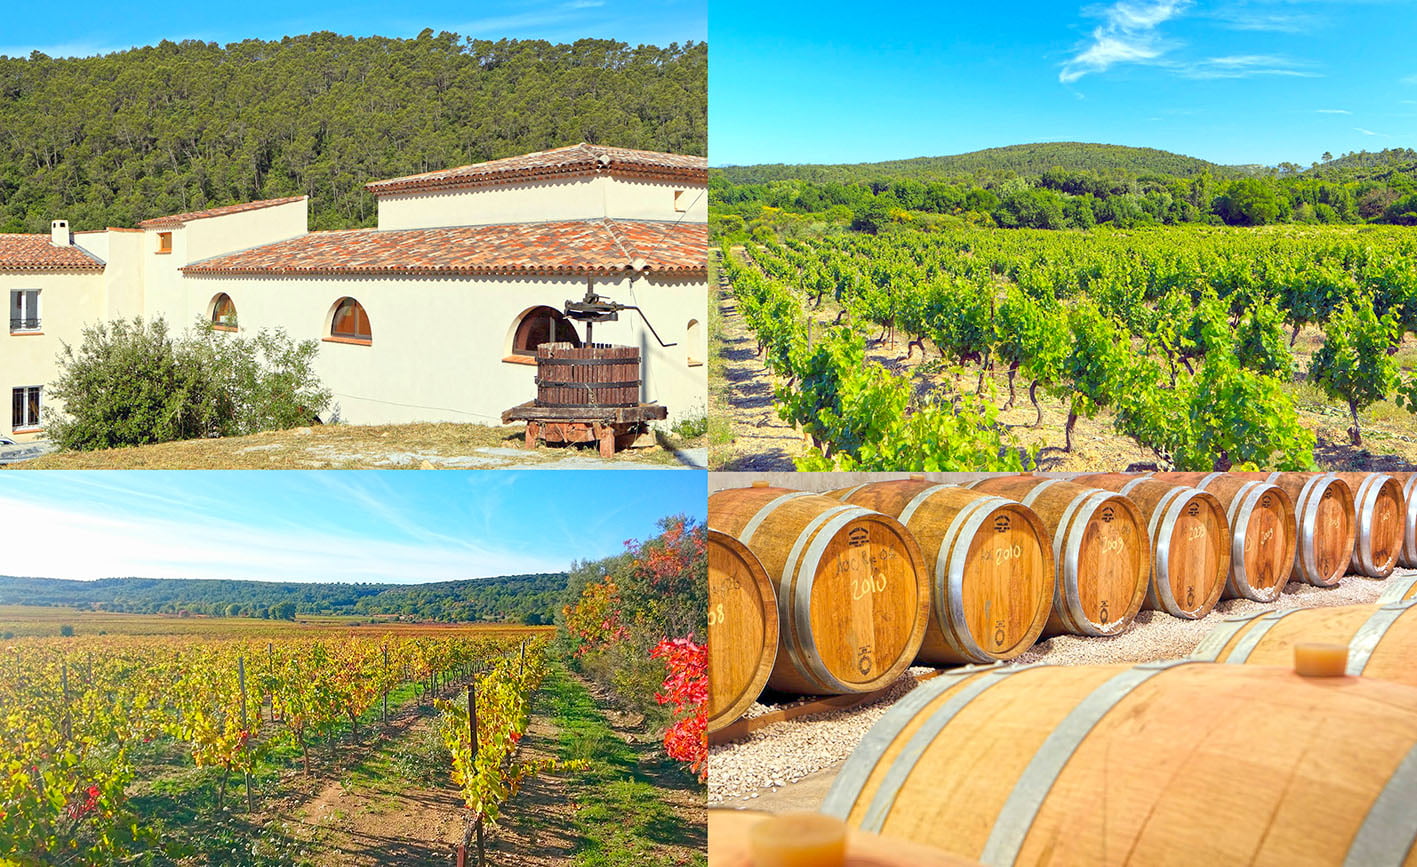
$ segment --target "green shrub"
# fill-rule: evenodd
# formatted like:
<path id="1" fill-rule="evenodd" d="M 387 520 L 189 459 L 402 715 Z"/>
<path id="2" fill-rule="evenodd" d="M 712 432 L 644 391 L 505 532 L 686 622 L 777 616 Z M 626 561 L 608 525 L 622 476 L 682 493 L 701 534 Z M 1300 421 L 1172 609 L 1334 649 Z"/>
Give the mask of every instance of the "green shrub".
<path id="1" fill-rule="evenodd" d="M 709 426 L 708 415 L 703 415 L 683 419 L 672 426 L 672 432 L 681 439 L 686 440 L 696 439 L 707 433 Z"/>
<path id="2" fill-rule="evenodd" d="M 248 337 L 214 332 L 208 324 L 200 323 L 187 334 L 174 339 L 161 318 L 145 322 L 140 316 L 131 321 L 117 320 L 87 327 L 78 349 L 65 344 L 60 355 L 60 375 L 48 392 L 65 407 L 48 426 L 53 441 L 63 449 L 89 450 L 212 436 L 234 436 L 307 424 L 330 406 L 332 394 L 317 381 L 312 367 L 319 348 L 315 340 L 295 342 L 281 329 Z"/>

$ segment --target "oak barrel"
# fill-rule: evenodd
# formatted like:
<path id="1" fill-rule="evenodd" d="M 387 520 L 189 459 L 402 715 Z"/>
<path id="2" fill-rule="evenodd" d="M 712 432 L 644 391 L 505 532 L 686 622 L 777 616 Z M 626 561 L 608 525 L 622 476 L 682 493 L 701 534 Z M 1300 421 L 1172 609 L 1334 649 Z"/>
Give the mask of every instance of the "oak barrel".
<path id="1" fill-rule="evenodd" d="M 735 537 L 758 557 L 774 586 L 779 614 L 779 653 L 768 685 L 776 690 L 801 694 L 838 694 L 870 692 L 891 684 L 912 663 L 924 638 L 930 605 L 929 577 L 918 545 L 905 527 L 891 517 L 816 494 L 757 486 L 714 492 L 708 499 L 709 526 Z"/>
<path id="2" fill-rule="evenodd" d="M 598 408 L 635 406 L 639 404 L 641 380 L 640 351 L 639 347 L 597 344 L 578 347 L 566 342 L 542 343 L 537 349 L 536 406 L 555 408 L 579 407 Z"/>
<path id="3" fill-rule="evenodd" d="M 1417 688 L 1371 678 L 1305 678 L 1288 668 L 1175 661 L 1135 666 L 1032 666 L 959 669 L 922 684 L 885 713 L 843 765 L 820 809 L 858 828 L 945 849 L 989 865 L 1277 865 L 1400 864 L 1409 856 L 1417 826 L 1409 795 L 1417 781 Z"/>
<path id="4" fill-rule="evenodd" d="M 1417 573 L 1410 573 L 1399 576 L 1394 576 L 1388 579 L 1383 591 L 1378 600 L 1381 603 L 1402 601 L 1403 600 L 1417 598 Z"/>
<path id="5" fill-rule="evenodd" d="M 1150 552 L 1143 515 L 1131 501 L 1114 493 L 1030 475 L 1006 475 L 974 481 L 965 487 L 1018 501 L 1034 511 L 1051 534 L 1055 567 L 1052 610 L 1044 631 L 1050 634 L 1065 633 L 1099 636 L 1120 634 L 1132 622 L 1146 597 Z"/>
<path id="6" fill-rule="evenodd" d="M 1405 505 L 1403 542 L 1397 565 L 1407 567 L 1417 567 L 1417 472 L 1396 472 L 1391 474 L 1401 485 Z"/>
<path id="7" fill-rule="evenodd" d="M 1077 482 L 1118 492 L 1135 502 L 1146 517 L 1152 553 L 1151 579 L 1145 606 L 1185 619 L 1199 619 L 1211 611 L 1225 589 L 1230 569 L 1230 532 L 1224 508 L 1215 496 L 1188 486 L 1159 481 L 1132 474 L 1110 473 L 1078 477 Z"/>
<path id="8" fill-rule="evenodd" d="M 1272 483 L 1256 479 L 1246 479 L 1226 473 L 1167 472 L 1150 474 L 1152 478 L 1175 484 L 1188 485 L 1215 495 L 1224 507 L 1231 534 L 1230 568 L 1223 596 L 1245 598 L 1262 602 L 1272 602 L 1280 596 L 1293 568 L 1296 546 L 1296 529 L 1293 504 L 1287 493 Z"/>
<path id="9" fill-rule="evenodd" d="M 708 585 L 709 595 L 708 636 L 710 687 L 707 729 L 712 733 L 737 720 L 758 697 L 766 685 L 776 659 L 779 627 L 774 590 L 766 572 L 755 555 L 734 537 L 709 528 L 708 533 Z"/>
<path id="10" fill-rule="evenodd" d="M 1391 574 L 1395 567 L 1402 548 L 1405 519 L 1405 506 L 1401 485 L 1394 477 L 1381 473 L 1343 472 L 1334 474 L 1345 481 L 1353 491 L 1356 526 L 1356 536 L 1349 564 L 1352 571 L 1372 578 L 1385 578 Z"/>
<path id="11" fill-rule="evenodd" d="M 1040 635 L 1051 613 L 1055 566 L 1048 530 L 1032 509 L 1005 498 L 921 480 L 875 482 L 828 493 L 842 501 L 878 511 L 901 520 L 920 544 L 931 583 L 932 605 L 928 628 L 917 659 L 932 664 L 984 663 L 1015 658 L 1029 649 Z"/>
<path id="12" fill-rule="evenodd" d="M 844 867 L 980 867 L 977 862 L 934 848 L 895 838 L 887 838 L 848 827 Z M 772 813 L 711 807 L 708 811 L 708 867 L 755 867 L 748 830 L 759 822 L 772 817 Z"/>
<path id="13" fill-rule="evenodd" d="M 1294 503 L 1296 526 L 1296 557 L 1292 579 L 1316 586 L 1326 587 L 1336 585 L 1347 573 L 1356 533 L 1352 492 L 1347 483 L 1331 473 L 1281 472 L 1241 472 L 1232 474 L 1243 478 L 1269 481 L 1284 490 Z"/>
<path id="14" fill-rule="evenodd" d="M 1312 642 L 1347 645 L 1349 649 L 1346 674 L 1395 681 L 1417 687 L 1417 615 L 1417 599 L 1393 603 L 1294 609 L 1227 618 L 1201 641 L 1192 655 L 1194 659 L 1234 664 L 1277 665 L 1293 664 L 1295 644 Z"/>

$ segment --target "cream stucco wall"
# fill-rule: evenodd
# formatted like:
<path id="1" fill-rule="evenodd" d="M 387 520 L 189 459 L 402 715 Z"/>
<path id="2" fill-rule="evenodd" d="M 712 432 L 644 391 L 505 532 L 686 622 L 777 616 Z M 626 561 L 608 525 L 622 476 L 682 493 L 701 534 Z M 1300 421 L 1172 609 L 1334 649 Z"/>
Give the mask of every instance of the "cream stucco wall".
<path id="1" fill-rule="evenodd" d="M 380 229 L 432 228 L 450 226 L 593 219 L 603 217 L 629 219 L 707 222 L 707 193 L 705 185 L 619 179 L 608 176 L 586 176 L 571 178 L 446 191 L 382 195 L 377 203 Z M 685 210 L 676 210 L 674 192 L 683 190 L 679 203 Z"/>
<path id="2" fill-rule="evenodd" d="M 143 230 L 141 266 L 144 288 L 143 313 L 150 318 L 163 315 L 171 325 L 183 328 L 205 313 L 205 308 L 190 308 L 180 269 L 189 264 L 219 255 L 235 252 L 304 235 L 308 224 L 308 199 L 296 202 L 218 217 L 195 220 L 175 229 L 154 228 Z M 169 230 L 172 234 L 172 249 L 170 253 L 159 253 L 159 235 Z"/>
<path id="3" fill-rule="evenodd" d="M 354 297 L 369 315 L 373 340 L 368 346 L 322 341 L 316 372 L 333 393 L 343 421 L 361 424 L 454 421 L 500 424 L 501 411 L 535 397 L 535 366 L 504 362 L 509 331 L 528 308 L 544 305 L 560 308 L 566 300 L 583 296 L 585 278 L 563 277 L 513 278 L 299 278 L 189 277 L 187 283 L 189 308 L 206 310 L 217 293 L 224 292 L 235 302 L 241 332 L 248 334 L 279 326 L 296 339 L 324 338 L 335 305 L 344 297 Z M 619 322 L 598 324 L 594 330 L 595 341 L 642 346 L 644 399 L 668 406 L 671 422 L 705 412 L 704 368 L 687 365 L 682 345 L 689 319 L 702 317 L 706 299 L 706 283 L 639 278 L 632 291 L 628 280 L 596 285 L 598 293 L 644 307 L 665 340 L 682 346 L 661 349 L 636 315 L 626 313 Z"/>
<path id="4" fill-rule="evenodd" d="M 179 268 L 193 261 L 303 235 L 306 231 L 307 202 L 196 221 L 174 230 L 171 254 L 157 253 L 159 229 L 76 234 L 75 242 L 106 264 L 101 274 L 29 274 L 0 272 L 0 296 L 8 303 L 9 289 L 41 289 L 42 336 L 0 333 L 0 431 L 11 434 L 9 398 L 12 387 L 51 384 L 58 371 L 56 360 L 62 342 L 78 346 L 84 326 L 108 319 L 162 316 L 176 333 L 209 316 L 211 300 L 220 291 L 232 296 L 243 333 L 282 326 L 293 339 L 324 339 L 335 303 L 345 296 L 357 298 L 369 314 L 374 338 L 369 346 L 322 341 L 316 373 L 334 391 L 342 419 L 352 423 L 459 421 L 499 424 L 502 411 L 535 397 L 535 365 L 504 362 L 511 331 L 525 310 L 543 304 L 557 309 L 586 293 L 586 278 L 572 276 L 433 278 L 184 276 Z M 705 360 L 707 282 L 628 274 L 595 283 L 595 291 L 612 300 L 641 307 L 663 340 L 678 345 L 661 348 L 637 313 L 624 312 L 619 321 L 594 326 L 595 342 L 640 346 L 644 361 L 642 399 L 667 406 L 670 424 L 706 413 L 706 373 Z M 474 223 L 477 212 L 485 222 L 587 218 L 610 212 L 622 218 L 695 220 L 696 210 L 673 214 L 672 185 L 624 183 L 608 177 L 573 184 L 557 183 L 477 198 L 487 192 L 411 197 L 389 211 L 381 201 L 380 214 L 424 226 Z M 559 212 L 551 203 L 565 201 L 575 206 Z M 60 408 L 46 395 L 45 412 Z M 584 340 L 585 324 L 576 324 Z"/>
<path id="5" fill-rule="evenodd" d="M 41 333 L 11 334 L 8 322 L 0 330 L 0 391 L 4 403 L 0 410 L 0 431 L 23 441 L 37 438 L 37 433 L 16 434 L 12 426 L 11 399 L 12 388 L 37 385 L 48 387 L 58 373 L 57 357 L 64 343 L 77 347 L 81 342 L 83 326 L 102 318 L 104 302 L 104 275 L 100 273 L 24 273 L 0 272 L 0 293 L 8 307 L 11 290 L 40 289 Z M 60 406 L 48 394 L 42 392 L 41 418 Z"/>

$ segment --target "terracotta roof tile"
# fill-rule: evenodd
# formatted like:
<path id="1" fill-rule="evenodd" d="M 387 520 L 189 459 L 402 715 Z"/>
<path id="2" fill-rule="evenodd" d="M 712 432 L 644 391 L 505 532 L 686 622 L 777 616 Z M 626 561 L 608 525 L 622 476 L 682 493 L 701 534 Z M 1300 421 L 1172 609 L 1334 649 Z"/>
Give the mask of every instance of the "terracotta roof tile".
<path id="1" fill-rule="evenodd" d="M 77 246 L 57 247 L 51 243 L 51 236 L 47 234 L 0 234 L 0 271 L 56 272 L 63 271 L 103 271 L 103 263 Z"/>
<path id="2" fill-rule="evenodd" d="M 706 223 L 594 220 L 400 230 L 359 230 L 315 232 L 297 238 L 193 263 L 181 269 L 188 274 L 372 275 L 441 274 L 472 275 L 577 274 L 613 273 L 628 270 L 635 259 L 643 259 L 647 271 L 692 274 L 706 271 L 707 247 Z"/>
<path id="3" fill-rule="evenodd" d="M 295 196 L 236 204 L 200 211 L 154 218 L 139 222 L 138 226 L 143 229 L 160 228 L 179 228 L 191 221 L 228 215 L 287 204 L 304 200 L 307 196 Z"/>
<path id="4" fill-rule="evenodd" d="M 365 187 L 376 196 L 402 192 L 492 185 L 551 176 L 570 176 L 600 173 L 702 184 L 707 184 L 707 158 L 701 157 L 594 145 L 582 144 L 443 170 L 369 183 Z"/>

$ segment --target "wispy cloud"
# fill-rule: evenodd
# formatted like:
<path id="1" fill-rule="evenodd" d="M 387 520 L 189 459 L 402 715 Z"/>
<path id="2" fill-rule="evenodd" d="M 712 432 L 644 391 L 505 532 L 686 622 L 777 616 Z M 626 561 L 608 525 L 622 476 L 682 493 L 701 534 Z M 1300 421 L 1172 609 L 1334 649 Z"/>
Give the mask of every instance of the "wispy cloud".
<path id="1" fill-rule="evenodd" d="M 1417 74 L 1411 74 L 1400 79 L 1400 83 L 1411 85 L 1417 85 Z"/>
<path id="2" fill-rule="evenodd" d="M 1262 76 L 1280 76 L 1311 78 L 1322 77 L 1317 73 L 1306 69 L 1298 62 L 1284 57 L 1269 55 L 1243 55 L 1206 58 L 1194 61 L 1163 64 L 1185 78 L 1198 79 L 1232 79 Z"/>
<path id="3" fill-rule="evenodd" d="M 1310 14 L 1290 12 L 1278 12 L 1240 7 L 1215 9 L 1209 15 L 1230 30 L 1287 33 L 1304 33 L 1312 31 L 1320 22 L 1318 17 Z"/>
<path id="4" fill-rule="evenodd" d="M 1374 131 L 1360 127 L 1355 127 L 1354 130 L 1366 136 L 1390 137 L 1388 134 Z"/>
<path id="5" fill-rule="evenodd" d="M 1071 83 L 1089 74 L 1103 72 L 1118 64 L 1154 62 L 1171 48 L 1157 31 L 1160 25 L 1178 16 L 1191 5 L 1191 0 L 1152 0 L 1148 2 L 1121 1 L 1092 14 L 1100 14 L 1105 23 L 1093 30 L 1089 43 L 1063 65 L 1058 78 L 1063 83 Z"/>
<path id="6" fill-rule="evenodd" d="M 1322 114 L 1345 115 L 1351 115 L 1352 111 L 1341 109 L 1319 109 L 1314 112 Z"/>
<path id="7" fill-rule="evenodd" d="M 539 31 L 546 28 L 584 27 L 592 10 L 598 10 L 606 5 L 605 0 L 565 0 L 558 3 L 532 4 L 524 11 L 506 15 L 490 16 L 465 22 L 454 29 L 461 33 L 476 36 L 497 36 L 520 35 L 533 30 Z"/>

